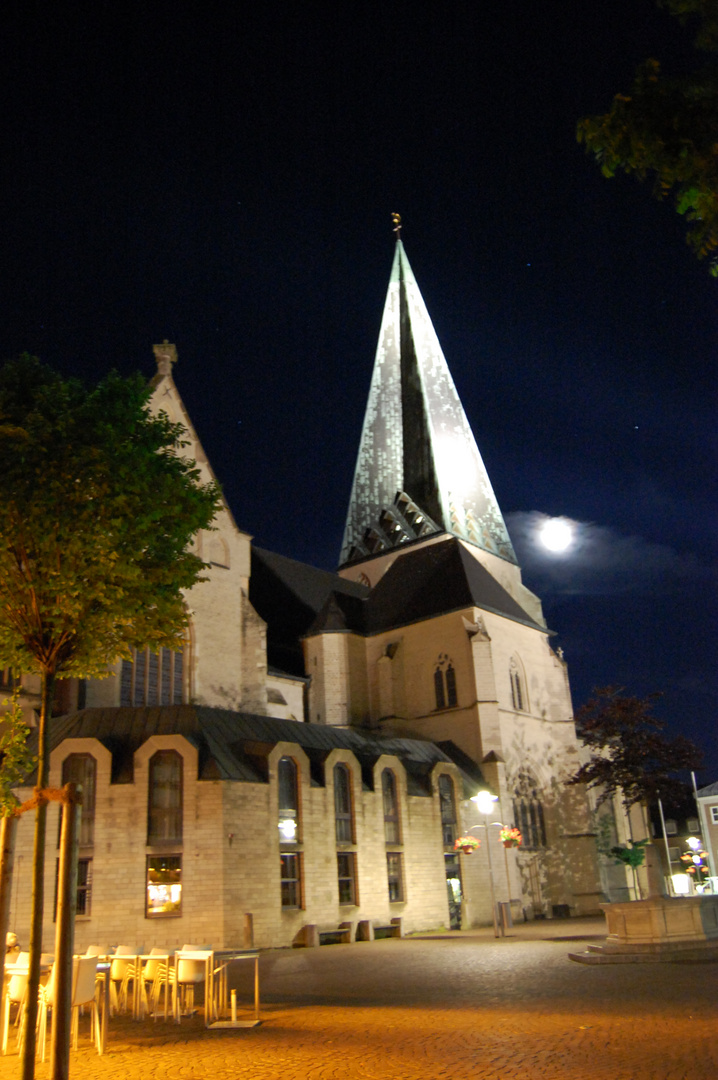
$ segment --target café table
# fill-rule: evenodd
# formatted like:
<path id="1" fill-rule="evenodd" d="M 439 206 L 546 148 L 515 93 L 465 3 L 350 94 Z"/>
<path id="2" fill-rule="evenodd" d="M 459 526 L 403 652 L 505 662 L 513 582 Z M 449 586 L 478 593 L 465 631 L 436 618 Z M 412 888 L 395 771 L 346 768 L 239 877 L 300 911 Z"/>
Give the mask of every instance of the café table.
<path id="1" fill-rule="evenodd" d="M 214 954 L 216 966 L 214 970 L 214 986 L 216 997 L 216 1006 L 217 1020 L 209 1026 L 213 1028 L 246 1028 L 258 1026 L 260 1021 L 259 950 L 216 950 Z M 236 990 L 231 990 L 231 999 L 228 1003 L 228 968 L 231 963 L 254 960 L 254 1014 L 252 1019 L 237 1020 L 236 1011 Z M 229 1007 L 231 1011 L 229 1020 L 220 1018 L 220 1014 Z"/>

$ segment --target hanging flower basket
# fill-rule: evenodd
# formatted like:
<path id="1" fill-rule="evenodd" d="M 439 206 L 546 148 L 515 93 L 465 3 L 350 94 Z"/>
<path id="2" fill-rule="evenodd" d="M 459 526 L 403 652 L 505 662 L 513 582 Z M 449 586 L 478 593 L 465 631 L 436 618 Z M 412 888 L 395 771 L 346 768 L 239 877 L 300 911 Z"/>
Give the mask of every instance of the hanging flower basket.
<path id="1" fill-rule="evenodd" d="M 466 836 L 464 837 L 458 837 L 454 844 L 454 851 L 461 851 L 468 856 L 480 847 L 480 840 L 471 836 Z"/>
<path id="2" fill-rule="evenodd" d="M 499 834 L 499 838 L 505 848 L 512 848 L 521 845 L 522 841 L 522 835 L 519 829 L 515 827 L 510 828 L 502 828 Z"/>

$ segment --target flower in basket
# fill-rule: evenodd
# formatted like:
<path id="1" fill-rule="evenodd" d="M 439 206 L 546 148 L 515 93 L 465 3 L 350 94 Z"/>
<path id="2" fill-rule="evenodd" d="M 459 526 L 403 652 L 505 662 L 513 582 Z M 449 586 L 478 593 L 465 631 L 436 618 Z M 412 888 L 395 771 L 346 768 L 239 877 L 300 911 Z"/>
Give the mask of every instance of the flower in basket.
<path id="1" fill-rule="evenodd" d="M 505 827 L 500 830 L 499 837 L 500 840 L 506 848 L 516 847 L 522 844 L 522 835 L 519 829 L 515 827 Z"/>
<path id="2" fill-rule="evenodd" d="M 454 850 L 456 851 L 460 850 L 465 854 L 470 854 L 480 847 L 480 840 L 471 836 L 465 836 L 463 837 L 458 837 L 454 844 Z"/>

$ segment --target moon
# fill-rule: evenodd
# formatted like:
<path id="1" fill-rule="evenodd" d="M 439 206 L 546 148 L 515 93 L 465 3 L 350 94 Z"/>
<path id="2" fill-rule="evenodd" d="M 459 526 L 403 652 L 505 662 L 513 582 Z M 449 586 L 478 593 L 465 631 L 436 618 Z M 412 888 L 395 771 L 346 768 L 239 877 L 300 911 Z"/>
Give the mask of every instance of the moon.
<path id="1" fill-rule="evenodd" d="M 565 552 L 571 545 L 574 537 L 573 526 L 563 518 L 550 518 L 544 522 L 539 531 L 539 538 L 544 547 L 550 551 L 557 553 Z"/>

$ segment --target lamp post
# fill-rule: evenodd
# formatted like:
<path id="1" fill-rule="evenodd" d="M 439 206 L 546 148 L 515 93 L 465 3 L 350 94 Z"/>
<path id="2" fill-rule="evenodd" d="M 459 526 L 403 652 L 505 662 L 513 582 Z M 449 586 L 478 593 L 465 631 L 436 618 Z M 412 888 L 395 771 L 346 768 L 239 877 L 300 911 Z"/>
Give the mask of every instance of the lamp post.
<path id="1" fill-rule="evenodd" d="M 481 790 L 469 800 L 475 803 L 480 813 L 484 814 L 487 843 L 491 903 L 494 934 L 495 939 L 500 936 L 495 895 L 492 854 L 491 853 L 490 830 L 489 815 L 499 798 L 486 790 Z"/>

